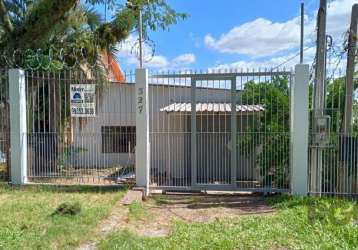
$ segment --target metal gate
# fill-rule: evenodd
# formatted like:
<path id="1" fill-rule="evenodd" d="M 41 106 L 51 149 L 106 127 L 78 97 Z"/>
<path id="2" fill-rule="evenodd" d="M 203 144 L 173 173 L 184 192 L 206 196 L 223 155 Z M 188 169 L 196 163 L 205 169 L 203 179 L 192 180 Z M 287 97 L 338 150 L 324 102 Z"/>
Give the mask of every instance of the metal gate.
<path id="1" fill-rule="evenodd" d="M 290 90 L 292 75 L 289 71 L 229 71 L 204 73 L 183 72 L 168 74 L 152 74 L 149 79 L 149 98 L 151 161 L 150 178 L 151 188 L 198 190 L 232 190 L 270 192 L 285 192 L 290 190 L 289 148 Z M 134 178 L 136 121 L 135 92 L 132 75 L 127 76 L 127 83 L 112 81 L 97 71 L 75 69 L 52 72 L 26 71 L 27 135 L 28 142 L 27 177 L 30 182 L 71 184 L 118 183 L 124 178 Z M 91 97 L 96 105 L 90 116 L 73 116 L 73 108 L 72 102 L 76 102 L 72 88 L 79 88 L 86 86 L 95 90 L 95 95 Z M 2 145 L 8 145 L 8 135 L 2 132 Z M 8 91 L 2 91 L 0 97 L 8 96 Z"/>
<path id="2" fill-rule="evenodd" d="M 204 73 L 182 72 L 170 74 L 152 74 L 149 81 L 151 166 L 151 188 L 167 189 L 232 190 L 240 190 L 270 192 L 289 192 L 290 180 L 289 157 L 289 124 L 290 114 L 289 109 L 290 85 L 292 78 L 291 72 L 285 71 L 243 71 Z"/>
<path id="3" fill-rule="evenodd" d="M 10 148 L 10 131 L 9 108 L 9 96 L 8 73 L 8 69 L 0 69 L 0 180 L 8 180 L 10 172 L 9 170 L 10 168 L 10 156 L 9 152 Z"/>

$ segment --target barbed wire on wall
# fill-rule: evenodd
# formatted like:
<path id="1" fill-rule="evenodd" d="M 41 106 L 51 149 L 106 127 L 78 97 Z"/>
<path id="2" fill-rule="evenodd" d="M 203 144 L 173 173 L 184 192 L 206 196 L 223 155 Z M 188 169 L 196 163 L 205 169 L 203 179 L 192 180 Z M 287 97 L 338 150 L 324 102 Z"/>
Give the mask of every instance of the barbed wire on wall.
<path id="1" fill-rule="evenodd" d="M 138 63 L 140 58 L 139 45 L 139 38 L 134 40 L 134 42 L 129 41 L 125 41 L 118 43 L 118 45 L 119 51 L 130 52 L 130 54 L 137 58 Z M 144 56 L 144 63 L 146 63 L 150 62 L 154 58 L 156 50 L 155 42 L 149 38 L 148 37 L 143 40 Z"/>
<path id="2" fill-rule="evenodd" d="M 86 48 L 70 47 L 61 48 L 51 47 L 45 50 L 40 48 L 38 49 L 25 49 L 27 50 L 16 49 L 12 51 L 0 51 L 0 67 L 5 68 L 20 68 L 32 70 L 57 70 L 78 68 L 79 66 L 84 65 L 89 68 L 95 68 L 100 65 L 104 58 L 101 57 L 107 54 L 97 46 L 95 46 L 95 51 L 90 56 Z M 139 60 L 139 38 L 130 44 L 126 41 L 119 43 L 111 53 L 113 52 L 114 57 L 120 57 L 121 53 L 130 54 Z M 147 63 L 151 61 L 155 54 L 155 43 L 148 38 L 143 41 L 145 48 L 145 62 Z M 115 62 L 112 60 L 108 60 L 104 64 L 110 66 Z"/>
<path id="3" fill-rule="evenodd" d="M 5 67 L 21 68 L 33 70 L 40 70 L 38 69 L 47 70 L 51 69 L 56 70 L 60 70 L 66 68 L 68 69 L 75 68 L 81 64 L 86 64 L 87 66 L 92 68 L 96 66 L 97 60 L 99 59 L 97 55 L 90 59 L 86 52 L 85 48 L 60 48 L 62 49 L 49 48 L 48 50 L 38 49 L 30 49 L 24 50 L 16 49 L 12 52 L 7 51 L 0 54 L 0 66 Z"/>

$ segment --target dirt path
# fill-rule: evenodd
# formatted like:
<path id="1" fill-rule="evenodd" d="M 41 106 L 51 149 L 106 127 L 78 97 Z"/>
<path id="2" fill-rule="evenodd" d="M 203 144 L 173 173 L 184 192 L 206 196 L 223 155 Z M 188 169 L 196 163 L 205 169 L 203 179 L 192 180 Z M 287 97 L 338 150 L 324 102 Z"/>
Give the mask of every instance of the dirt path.
<path id="1" fill-rule="evenodd" d="M 180 220 L 189 223 L 206 223 L 221 219 L 233 218 L 245 215 L 273 213 L 274 209 L 267 204 L 265 199 L 261 196 L 224 195 L 192 195 L 174 194 L 172 195 L 153 195 L 145 204 L 146 214 L 139 219 L 135 220 L 130 219 L 125 228 L 137 234 L 138 235 L 152 237 L 169 235 L 174 221 Z"/>
<path id="2" fill-rule="evenodd" d="M 126 194 L 112 209 L 112 211 L 109 217 L 103 221 L 101 223 L 97 228 L 97 234 L 101 236 L 101 238 L 106 236 L 118 229 L 122 225 L 126 224 L 126 220 L 128 220 L 128 211 L 129 213 L 128 205 L 136 202 L 140 202 L 142 199 L 142 192 L 138 191 L 134 191 L 130 190 Z M 96 241 L 89 241 L 82 244 L 77 250 L 93 250 L 97 249 L 96 244 L 97 246 L 98 240 Z"/>
<path id="3" fill-rule="evenodd" d="M 103 237 L 115 231 L 128 230 L 140 236 L 155 237 L 167 236 L 171 233 L 173 222 L 180 220 L 189 223 L 208 223 L 220 219 L 233 218 L 245 215 L 273 213 L 274 209 L 267 204 L 265 198 L 258 196 L 217 194 L 213 195 L 193 194 L 170 194 L 168 195 L 154 195 L 145 202 L 138 203 L 138 198 L 137 200 L 127 196 L 113 208 L 112 212 L 108 219 L 102 222 L 98 228 L 98 233 Z M 92 241 L 82 245 L 79 249 L 84 250 L 92 250 L 96 249 L 96 242 Z"/>

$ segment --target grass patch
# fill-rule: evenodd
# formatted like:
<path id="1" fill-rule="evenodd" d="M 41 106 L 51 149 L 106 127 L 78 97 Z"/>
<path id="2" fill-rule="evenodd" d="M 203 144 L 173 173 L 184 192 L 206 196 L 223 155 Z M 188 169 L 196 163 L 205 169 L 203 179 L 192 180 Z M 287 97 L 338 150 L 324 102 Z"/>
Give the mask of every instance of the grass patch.
<path id="1" fill-rule="evenodd" d="M 129 219 L 139 220 L 146 217 L 149 217 L 149 212 L 147 208 L 146 207 L 143 202 L 133 202 L 133 203 L 129 205 Z"/>
<path id="2" fill-rule="evenodd" d="M 285 196 L 270 198 L 269 203 L 278 210 L 275 214 L 246 216 L 234 219 L 220 220 L 210 223 L 193 223 L 175 222 L 173 232 L 170 236 L 157 238 L 139 237 L 128 231 L 123 231 L 112 234 L 100 242 L 99 249 L 358 249 L 358 227 L 354 221 L 358 219 L 357 208 L 357 203 L 340 199 L 296 198 Z M 342 215 L 347 220 L 339 220 Z M 333 216 L 339 219 L 327 219 Z M 317 207 L 322 211 L 317 214 Z"/>
<path id="3" fill-rule="evenodd" d="M 95 229 L 98 223 L 109 215 L 112 207 L 122 196 L 125 191 L 117 188 L 72 186 L 68 187 L 40 186 L 12 187 L 6 184 L 0 184 L 0 249 L 74 249 L 81 243 L 96 236 Z M 63 204 L 76 204 L 81 207 L 81 212 L 73 216 L 67 214 L 62 215 L 54 213 Z M 67 209 L 72 207 L 65 205 Z"/>

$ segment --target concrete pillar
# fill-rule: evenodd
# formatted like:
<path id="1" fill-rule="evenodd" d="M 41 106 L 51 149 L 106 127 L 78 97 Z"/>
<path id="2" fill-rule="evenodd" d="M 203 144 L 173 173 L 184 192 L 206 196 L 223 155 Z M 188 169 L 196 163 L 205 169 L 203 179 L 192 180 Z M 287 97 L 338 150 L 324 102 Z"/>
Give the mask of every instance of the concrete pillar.
<path id="1" fill-rule="evenodd" d="M 10 125 L 11 129 L 10 134 L 10 140 L 11 142 L 10 147 L 11 155 L 10 153 L 11 161 L 11 184 L 25 184 L 27 181 L 27 133 L 26 110 L 26 101 L 25 78 L 25 72 L 20 69 L 9 69 L 9 81 L 10 115 Z"/>
<path id="2" fill-rule="evenodd" d="M 148 69 L 137 69 L 136 72 L 135 82 L 136 100 L 136 163 L 135 161 L 136 169 L 136 186 L 140 187 L 145 189 L 145 195 L 149 195 L 150 163 L 150 153 L 149 130 L 149 98 L 148 91 L 149 93 L 148 82 Z"/>
<path id="3" fill-rule="evenodd" d="M 291 192 L 295 195 L 306 196 L 308 193 L 308 147 L 309 125 L 309 65 L 300 64 L 295 66 L 295 73 L 294 82 L 291 88 L 290 110 L 291 114 L 291 124 L 290 129 L 291 137 L 291 157 L 290 161 L 291 167 Z"/>

